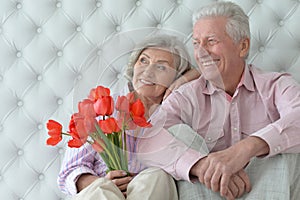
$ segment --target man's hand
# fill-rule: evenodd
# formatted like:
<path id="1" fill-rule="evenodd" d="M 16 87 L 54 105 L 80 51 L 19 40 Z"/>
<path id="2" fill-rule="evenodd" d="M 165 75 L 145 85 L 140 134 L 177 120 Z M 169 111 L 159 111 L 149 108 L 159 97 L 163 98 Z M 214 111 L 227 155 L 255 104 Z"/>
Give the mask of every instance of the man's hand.
<path id="1" fill-rule="evenodd" d="M 126 195 L 127 187 L 129 183 L 133 178 L 132 176 L 127 176 L 129 175 L 125 172 L 121 170 L 113 170 L 115 171 L 111 171 L 104 177 L 110 180 L 118 187 L 125 197 L 126 197 Z"/>
<path id="2" fill-rule="evenodd" d="M 244 170 L 242 170 L 232 176 L 230 180 L 227 194 L 225 196 L 227 200 L 233 200 L 233 199 L 242 197 L 245 193 L 245 192 L 249 193 L 251 190 L 251 185 L 250 180 L 248 176 Z"/>
<path id="3" fill-rule="evenodd" d="M 197 176 L 200 182 L 206 185 L 210 189 L 214 191 L 220 191 L 221 196 L 227 197 L 232 192 L 234 193 L 234 186 L 232 181 L 236 183 L 242 183 L 232 175 L 238 175 L 243 168 L 249 163 L 251 158 L 255 156 L 259 156 L 268 153 L 269 149 L 268 145 L 261 139 L 257 137 L 249 137 L 224 150 L 216 152 L 211 153 L 206 157 L 200 160 L 193 166 L 191 170 L 191 174 Z M 247 185 L 245 177 L 243 173 L 239 174 L 239 176 L 246 185 Z M 231 187 L 231 192 L 229 190 Z M 241 192 L 238 192 L 239 195 Z"/>

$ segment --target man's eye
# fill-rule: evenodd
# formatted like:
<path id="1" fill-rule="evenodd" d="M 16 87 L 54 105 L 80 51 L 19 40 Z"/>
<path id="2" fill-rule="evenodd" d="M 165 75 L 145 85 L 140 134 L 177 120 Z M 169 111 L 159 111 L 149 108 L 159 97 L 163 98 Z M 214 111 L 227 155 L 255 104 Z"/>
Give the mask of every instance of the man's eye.
<path id="1" fill-rule="evenodd" d="M 208 42 L 209 45 L 213 45 L 217 43 L 218 41 L 215 39 L 209 39 Z"/>
<path id="2" fill-rule="evenodd" d="M 199 46 L 199 42 L 194 41 L 193 44 L 194 49 L 197 49 Z"/>

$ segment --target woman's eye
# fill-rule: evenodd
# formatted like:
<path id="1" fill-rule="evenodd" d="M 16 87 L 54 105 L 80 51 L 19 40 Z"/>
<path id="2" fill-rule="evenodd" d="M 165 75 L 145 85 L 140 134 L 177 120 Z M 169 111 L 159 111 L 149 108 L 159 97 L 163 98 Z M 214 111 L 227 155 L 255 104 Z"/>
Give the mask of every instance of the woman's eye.
<path id="1" fill-rule="evenodd" d="M 140 57 L 140 62 L 143 64 L 147 64 L 148 62 L 146 58 L 142 57 L 141 59 Z"/>
<path id="2" fill-rule="evenodd" d="M 157 68 L 161 70 L 165 70 L 166 68 L 166 66 L 162 65 L 157 65 Z"/>

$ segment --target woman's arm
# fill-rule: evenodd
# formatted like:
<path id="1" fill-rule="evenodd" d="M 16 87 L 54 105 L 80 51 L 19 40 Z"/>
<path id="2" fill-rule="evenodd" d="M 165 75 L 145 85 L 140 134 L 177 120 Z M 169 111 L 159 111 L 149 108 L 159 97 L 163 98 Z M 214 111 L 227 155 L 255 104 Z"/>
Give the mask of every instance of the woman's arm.
<path id="1" fill-rule="evenodd" d="M 171 94 L 172 91 L 175 90 L 185 83 L 186 83 L 192 80 L 199 78 L 201 74 L 198 69 L 194 68 L 191 68 L 190 70 L 186 72 L 180 77 L 173 82 L 166 91 L 163 99 L 164 99 Z"/>

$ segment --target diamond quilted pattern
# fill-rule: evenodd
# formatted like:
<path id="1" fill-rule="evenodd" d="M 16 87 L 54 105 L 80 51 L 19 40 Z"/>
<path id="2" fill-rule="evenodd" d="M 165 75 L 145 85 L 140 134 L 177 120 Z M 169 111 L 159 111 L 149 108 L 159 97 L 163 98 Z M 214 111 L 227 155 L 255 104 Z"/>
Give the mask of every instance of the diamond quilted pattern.
<path id="1" fill-rule="evenodd" d="M 87 95 L 91 87 L 100 84 L 110 87 L 114 91 L 118 91 L 126 82 L 122 75 L 130 52 L 135 43 L 150 34 L 157 32 L 166 32 L 177 35 L 186 43 L 192 56 L 192 47 L 191 40 L 192 23 L 191 18 L 194 11 L 214 0 L 70 0 L 22 0 L 18 1 L 0 0 L 0 161 L 0 199 L 11 200 L 21 199 L 30 200 L 55 200 L 68 198 L 58 190 L 56 180 L 65 149 L 65 141 L 56 147 L 45 146 L 45 142 L 47 138 L 45 124 L 48 119 L 52 118 L 60 121 L 67 127 L 70 114 L 77 110 L 77 102 Z M 279 1 L 269 0 L 231 0 L 242 6 L 249 16 L 252 33 L 252 40 L 249 61 L 257 63 L 266 70 L 285 71 L 289 72 L 300 82 L 300 33 L 298 29 L 300 14 L 300 1 L 292 0 Z"/>

